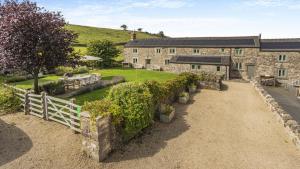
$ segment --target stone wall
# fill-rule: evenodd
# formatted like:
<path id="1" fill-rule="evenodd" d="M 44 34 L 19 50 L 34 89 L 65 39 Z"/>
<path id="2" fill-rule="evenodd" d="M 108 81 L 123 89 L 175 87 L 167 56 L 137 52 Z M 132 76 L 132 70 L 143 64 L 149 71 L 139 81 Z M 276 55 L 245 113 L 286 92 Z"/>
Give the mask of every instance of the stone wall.
<path id="1" fill-rule="evenodd" d="M 162 53 L 156 53 L 156 48 L 137 48 L 139 53 L 133 53 L 133 48 L 125 48 L 124 50 L 125 62 L 133 63 L 133 58 L 137 58 L 137 65 L 142 65 L 145 69 L 147 66 L 145 60 L 147 59 L 151 59 L 151 65 L 156 65 L 161 67 L 165 71 L 177 73 L 196 71 L 191 69 L 191 64 L 170 64 L 166 65 L 164 60 L 170 60 L 173 56 L 178 55 L 195 55 L 199 56 L 203 55 L 220 56 L 232 56 L 232 62 L 231 69 L 226 70 L 226 66 L 221 66 L 221 71 L 218 73 L 226 75 L 226 71 L 230 72 L 230 75 L 234 78 L 241 78 L 248 79 L 247 70 L 247 64 L 255 64 L 256 60 L 259 50 L 258 48 L 242 48 L 243 51 L 241 55 L 237 55 L 235 52 L 235 48 L 223 48 L 224 50 L 223 52 L 222 48 L 196 48 L 201 50 L 199 54 L 194 54 L 193 51 L 194 48 L 176 48 L 176 54 L 168 54 L 170 48 L 160 48 Z M 217 72 L 217 65 L 201 65 L 201 69 L 199 71 Z M 242 70 L 235 70 L 235 62 L 242 63 Z"/>
<path id="2" fill-rule="evenodd" d="M 277 78 L 279 82 L 284 83 L 289 83 L 293 81 L 294 80 L 300 79 L 300 53 L 298 52 L 260 52 L 257 61 L 257 66 L 256 73 L 257 77 L 261 75 L 269 75 L 274 76 Z M 282 68 L 287 70 L 287 76 L 285 77 L 278 77 L 278 69 L 282 69 Z M 279 55 L 286 55 L 288 59 L 284 62 L 279 62 L 278 59 Z"/>
<path id="3" fill-rule="evenodd" d="M 252 84 L 261 96 L 269 108 L 274 114 L 279 122 L 284 126 L 287 132 L 291 138 L 294 144 L 299 148 L 300 148 L 300 125 L 284 110 L 266 90 L 256 81 L 251 81 Z"/>
<path id="4" fill-rule="evenodd" d="M 90 114 L 87 112 L 82 112 L 81 115 L 81 128 L 83 137 L 82 144 L 82 150 L 84 154 L 88 157 L 100 162 L 106 159 L 110 153 L 114 150 L 118 148 L 121 143 L 115 128 L 113 124 L 112 123 L 112 116 L 104 117 L 99 117 L 97 118 L 95 123 L 94 124 L 91 120 Z"/>

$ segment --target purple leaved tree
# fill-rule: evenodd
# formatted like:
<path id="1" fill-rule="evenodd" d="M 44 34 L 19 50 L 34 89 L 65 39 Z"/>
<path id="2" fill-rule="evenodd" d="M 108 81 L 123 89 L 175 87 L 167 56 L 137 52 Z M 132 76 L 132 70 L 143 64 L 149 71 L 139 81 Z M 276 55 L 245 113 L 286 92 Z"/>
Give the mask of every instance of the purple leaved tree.
<path id="1" fill-rule="evenodd" d="M 75 58 L 69 56 L 73 51 L 72 45 L 77 37 L 77 35 L 65 29 L 64 27 L 66 23 L 62 16 L 59 12 L 50 12 L 37 6 L 37 4 L 26 0 L 21 2 L 14 0 L 7 0 L 0 4 L 0 64 L 5 68 L 19 69 L 25 71 L 34 77 L 34 89 L 35 93 L 39 93 L 38 86 L 38 73 L 44 68 L 48 69 L 67 64 L 67 63 Z"/>

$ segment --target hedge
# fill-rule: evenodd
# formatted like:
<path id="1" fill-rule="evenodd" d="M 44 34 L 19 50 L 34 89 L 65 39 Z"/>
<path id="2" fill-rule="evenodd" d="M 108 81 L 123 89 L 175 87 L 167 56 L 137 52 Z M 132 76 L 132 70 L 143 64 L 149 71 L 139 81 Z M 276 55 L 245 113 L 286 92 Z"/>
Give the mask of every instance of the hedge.
<path id="1" fill-rule="evenodd" d="M 17 112 L 21 107 L 21 101 L 14 95 L 12 90 L 2 87 L 0 89 L 0 114 L 4 114 Z"/>
<path id="2" fill-rule="evenodd" d="M 145 84 L 141 83 L 133 82 L 128 82 L 130 83 L 125 83 L 114 86 L 110 91 L 108 95 L 108 100 L 112 101 L 112 102 L 120 107 L 120 114 L 123 121 L 121 125 L 122 129 L 121 133 L 124 141 L 127 141 L 142 131 L 142 129 L 146 128 L 152 123 L 154 115 L 153 97 L 148 88 Z"/>

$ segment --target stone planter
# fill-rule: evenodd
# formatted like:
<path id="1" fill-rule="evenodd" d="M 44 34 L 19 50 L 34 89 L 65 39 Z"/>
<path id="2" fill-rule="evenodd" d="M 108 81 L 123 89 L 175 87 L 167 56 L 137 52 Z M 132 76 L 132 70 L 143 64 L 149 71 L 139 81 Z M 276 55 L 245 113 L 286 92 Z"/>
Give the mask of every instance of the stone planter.
<path id="1" fill-rule="evenodd" d="M 182 104 L 187 104 L 187 102 L 188 102 L 190 98 L 189 95 L 185 95 L 187 96 L 180 96 L 178 100 L 179 103 Z"/>
<path id="2" fill-rule="evenodd" d="M 196 93 L 197 89 L 198 88 L 194 85 L 195 86 L 189 86 L 189 88 L 188 89 L 190 94 Z"/>
<path id="3" fill-rule="evenodd" d="M 175 116 L 175 109 L 173 109 L 173 111 L 169 114 L 161 113 L 160 116 L 160 121 L 164 123 L 170 123 Z"/>

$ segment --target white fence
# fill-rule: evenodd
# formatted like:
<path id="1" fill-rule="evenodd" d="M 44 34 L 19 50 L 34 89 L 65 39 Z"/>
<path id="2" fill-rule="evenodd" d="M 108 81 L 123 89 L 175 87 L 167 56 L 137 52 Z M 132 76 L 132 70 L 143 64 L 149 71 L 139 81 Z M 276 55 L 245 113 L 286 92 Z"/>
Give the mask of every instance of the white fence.
<path id="1" fill-rule="evenodd" d="M 70 127 L 73 130 L 77 132 L 81 132 L 80 125 L 80 120 L 81 106 L 74 104 L 75 100 L 73 98 L 69 101 L 49 96 L 45 93 L 44 92 L 38 95 L 36 94 L 31 93 L 28 91 L 11 86 L 5 84 L 6 87 L 11 88 L 14 92 L 15 95 L 22 101 L 22 105 L 24 109 L 25 114 L 30 114 L 46 120 L 51 120 L 65 125 Z"/>

